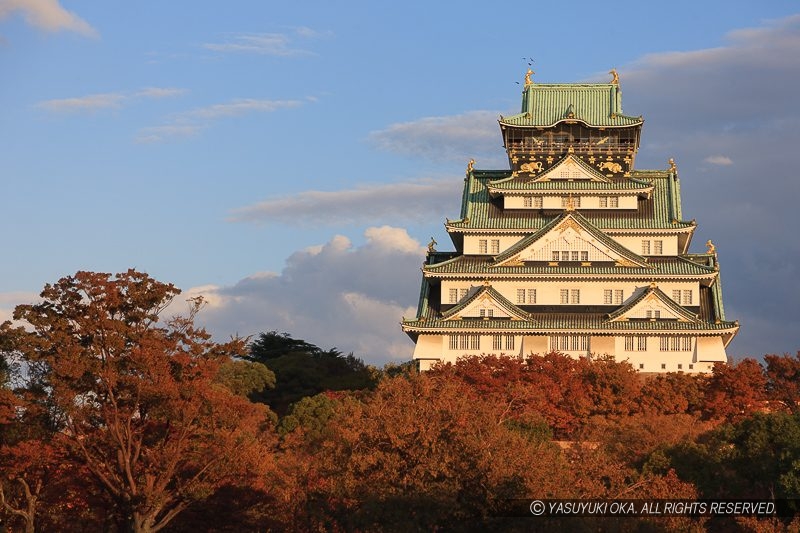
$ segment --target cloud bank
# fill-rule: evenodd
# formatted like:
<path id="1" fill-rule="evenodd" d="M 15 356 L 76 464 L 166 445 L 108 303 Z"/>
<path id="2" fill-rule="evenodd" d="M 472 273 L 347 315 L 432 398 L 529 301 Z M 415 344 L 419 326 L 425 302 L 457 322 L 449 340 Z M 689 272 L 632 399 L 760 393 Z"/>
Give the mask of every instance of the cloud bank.
<path id="1" fill-rule="evenodd" d="M 230 221 L 263 223 L 276 222 L 289 224 L 328 225 L 341 225 L 397 221 L 402 223 L 417 222 L 433 222 L 443 220 L 445 215 L 459 212 L 460 191 L 463 185 L 461 180 L 451 177 L 446 179 L 427 179 L 379 185 L 364 185 L 354 189 L 338 191 L 306 191 L 292 195 L 270 199 L 235 210 L 230 217 Z"/>
<path id="2" fill-rule="evenodd" d="M 98 37 L 97 31 L 85 21 L 73 13 L 63 8 L 57 0 L 0 0 L 0 20 L 17 12 L 21 13 L 27 23 L 41 30 L 49 32 L 66 31 L 76 32 L 88 37 Z"/>
<path id="3" fill-rule="evenodd" d="M 372 364 L 382 365 L 387 362 L 409 360 L 414 344 L 400 331 L 401 316 L 414 316 L 419 288 L 419 269 L 425 254 L 425 249 L 402 228 L 383 226 L 366 228 L 364 244 L 355 245 L 346 237 L 336 236 L 323 245 L 296 252 L 288 258 L 283 272 L 254 274 L 229 287 L 205 286 L 187 290 L 187 296 L 202 294 L 208 303 L 199 318 L 213 334 L 223 338 L 234 333 L 245 336 L 273 330 L 289 333 L 324 348 L 336 347 L 346 353 L 351 352 Z"/>
<path id="4" fill-rule="evenodd" d="M 407 156 L 420 157 L 438 161 L 467 162 L 471 157 L 483 163 L 482 159 L 497 164 L 505 161 L 498 125 L 499 112 L 491 111 L 473 111 L 451 116 L 428 117 L 406 122 L 393 124 L 381 130 L 369 133 L 368 140 L 379 149 Z M 489 168 L 480 164 L 480 168 Z"/>

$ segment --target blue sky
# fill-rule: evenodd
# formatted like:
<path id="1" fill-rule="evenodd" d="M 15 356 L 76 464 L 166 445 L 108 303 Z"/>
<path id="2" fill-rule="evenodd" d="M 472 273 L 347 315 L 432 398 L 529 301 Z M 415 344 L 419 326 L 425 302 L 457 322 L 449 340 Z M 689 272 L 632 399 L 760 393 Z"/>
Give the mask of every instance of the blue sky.
<path id="1" fill-rule="evenodd" d="M 794 214 L 800 190 L 792 156 L 800 142 L 800 116 L 795 95 L 800 79 L 800 9 L 795 1 L 619 2 L 459 2 L 154 2 L 118 3 L 90 1 L 0 0 L 0 220 L 5 231 L 4 261 L 0 261 L 0 317 L 7 316 L 15 304 L 32 300 L 44 284 L 79 270 L 118 272 L 134 267 L 210 300 L 202 319 L 217 337 L 279 329 L 327 348 L 335 346 L 377 364 L 410 357 L 412 346 L 397 324 L 416 305 L 423 248 L 432 235 L 445 250 L 444 218 L 458 216 L 459 191 L 466 161 L 474 156 L 477 168 L 506 168 L 496 116 L 519 110 L 520 85 L 530 57 L 539 82 L 605 81 L 612 66 L 620 72 L 625 113 L 646 117 L 637 168 L 665 168 L 673 156 L 681 173 L 685 217 L 699 221 L 692 251 L 703 251 L 707 238 L 716 242 L 722 267 L 727 317 L 742 322 L 741 332 L 728 351 L 735 356 L 798 351 L 800 241 Z"/>

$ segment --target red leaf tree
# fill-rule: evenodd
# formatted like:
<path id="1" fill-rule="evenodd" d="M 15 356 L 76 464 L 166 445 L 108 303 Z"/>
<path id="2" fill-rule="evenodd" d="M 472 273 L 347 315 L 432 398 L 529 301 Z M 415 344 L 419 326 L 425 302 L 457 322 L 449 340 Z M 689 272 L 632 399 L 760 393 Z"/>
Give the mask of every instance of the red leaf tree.
<path id="1" fill-rule="evenodd" d="M 139 532 L 159 531 L 191 503 L 206 498 L 225 482 L 259 470 L 252 465 L 266 457 L 270 436 L 268 410 L 237 395 L 216 380 L 220 365 L 234 355 L 244 354 L 245 345 L 238 339 L 222 345 L 211 341 L 207 332 L 194 326 L 193 319 L 202 302 L 194 300 L 188 317 L 161 321 L 162 312 L 180 291 L 171 284 L 161 283 L 143 273 L 131 270 L 115 275 L 82 271 L 44 287 L 39 304 L 17 306 L 14 317 L 27 322 L 28 328 L 13 328 L 6 322 L 0 331 L 4 342 L 31 364 L 31 370 L 50 395 L 49 400 L 61 423 L 65 450 L 90 472 L 91 477 L 114 502 L 127 529 Z"/>

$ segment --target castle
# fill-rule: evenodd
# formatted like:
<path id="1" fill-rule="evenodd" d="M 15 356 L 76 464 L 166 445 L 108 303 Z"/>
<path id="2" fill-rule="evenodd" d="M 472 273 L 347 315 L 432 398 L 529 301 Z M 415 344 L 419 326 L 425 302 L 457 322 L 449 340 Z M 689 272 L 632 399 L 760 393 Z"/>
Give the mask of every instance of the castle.
<path id="1" fill-rule="evenodd" d="M 609 84 L 535 84 L 529 69 L 524 82 L 521 113 L 498 119 L 510 170 L 478 170 L 470 160 L 466 170 L 460 217 L 444 224 L 456 251 L 437 251 L 432 240 L 422 270 L 422 282 L 417 317 L 402 320 L 402 329 L 416 342 L 413 358 L 423 371 L 436 361 L 453 361 L 462 355 L 499 354 L 523 356 L 557 351 L 576 357 L 611 355 L 643 372 L 710 372 L 715 362 L 726 362 L 726 348 L 740 327 L 724 317 L 717 250 L 709 240 L 706 253 L 688 253 L 697 222 L 682 217 L 679 173 L 672 158 L 664 170 L 635 170 L 643 119 L 622 113 L 620 81 L 614 69 Z"/>

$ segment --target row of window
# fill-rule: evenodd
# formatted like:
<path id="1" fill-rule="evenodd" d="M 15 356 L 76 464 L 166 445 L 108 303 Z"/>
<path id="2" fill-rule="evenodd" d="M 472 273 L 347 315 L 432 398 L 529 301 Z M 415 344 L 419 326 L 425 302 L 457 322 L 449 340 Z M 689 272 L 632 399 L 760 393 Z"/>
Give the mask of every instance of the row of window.
<path id="1" fill-rule="evenodd" d="M 672 298 L 676 303 L 684 305 L 692 305 L 693 303 L 691 290 L 672 290 Z"/>
<path id="2" fill-rule="evenodd" d="M 464 288 L 460 289 L 452 288 L 448 290 L 449 303 L 453 304 L 466 297 L 468 293 L 468 289 Z"/>
<path id="3" fill-rule="evenodd" d="M 610 197 L 601 196 L 599 199 L 599 204 L 601 208 L 612 207 L 610 208 L 615 208 L 619 207 L 619 197 L 614 196 Z"/>
<path id="4" fill-rule="evenodd" d="M 552 261 L 588 261 L 588 251 L 552 251 Z M 641 255 L 663 255 L 663 240 L 641 240 Z M 500 239 L 479 239 L 478 244 L 480 254 L 500 254 Z M 579 207 L 579 200 L 574 206 Z"/>
<path id="5" fill-rule="evenodd" d="M 484 254 L 488 253 L 489 246 L 488 248 L 489 241 L 486 239 L 479 239 L 479 253 Z M 499 239 L 491 239 L 490 243 L 491 245 L 491 254 L 498 254 L 500 251 L 500 243 Z"/>
<path id="6" fill-rule="evenodd" d="M 543 206 L 543 196 L 523 196 L 523 206 L 526 208 L 534 208 L 541 209 Z M 602 208 L 619 208 L 619 197 L 615 196 L 601 196 L 599 199 L 599 206 Z M 572 205 L 576 208 L 581 206 L 581 196 L 573 196 L 571 199 Z M 561 207 L 566 208 L 570 202 L 570 197 L 561 197 Z"/>
<path id="7" fill-rule="evenodd" d="M 539 196 L 525 196 L 523 199 L 523 206 L 527 208 L 534 208 L 541 209 L 543 206 L 543 197 Z M 567 208 L 570 204 L 575 208 L 581 207 L 581 196 L 575 196 L 571 197 L 565 196 L 561 198 L 561 208 Z M 618 204 L 618 198 L 617 200 L 617 206 Z"/>
<path id="8" fill-rule="evenodd" d="M 589 336 L 585 335 L 554 335 L 550 337 L 550 349 L 557 351 L 574 351 L 589 352 Z"/>
<path id="9" fill-rule="evenodd" d="M 461 335 L 453 335 L 449 336 L 449 350 L 480 350 L 480 335 L 472 334 L 463 334 Z M 492 335 L 492 350 L 515 350 L 515 337 L 512 335 Z"/>
<path id="10" fill-rule="evenodd" d="M 622 305 L 624 298 L 624 294 L 623 290 L 615 289 L 605 289 L 603 292 L 603 305 Z M 537 304 L 537 290 L 520 288 L 516 290 L 516 304 Z M 560 289 L 560 304 L 580 304 L 580 289 Z M 684 305 L 692 305 L 693 299 L 691 290 L 672 290 L 672 298 L 676 303 Z M 448 292 L 448 301 L 451 305 L 457 303 L 467 295 L 468 289 L 463 288 L 461 289 L 451 288 Z M 647 311 L 647 318 L 660 318 L 660 311 L 656 310 L 654 311 Z"/>
<path id="11" fill-rule="evenodd" d="M 659 339 L 659 351 L 692 351 L 692 337 L 677 337 L 661 336 Z M 647 351 L 648 336 L 624 336 L 624 347 L 625 351 Z"/>
<path id="12" fill-rule="evenodd" d="M 588 251 L 552 251 L 552 261 L 583 261 L 585 262 L 589 260 Z"/>
<path id="13" fill-rule="evenodd" d="M 537 289 L 517 289 L 516 293 L 517 295 L 517 304 L 537 304 Z"/>
<path id="14" fill-rule="evenodd" d="M 678 370 L 682 370 L 683 368 L 683 364 L 678 363 L 680 364 L 677 364 L 677 368 Z M 641 370 L 645 369 L 645 365 L 642 363 L 639 364 L 639 369 Z M 663 363 L 661 365 L 661 370 L 666 369 L 667 364 Z M 688 364 L 688 369 L 691 370 L 694 368 L 694 364 Z"/>
<path id="15" fill-rule="evenodd" d="M 580 304 L 580 289 L 560 289 L 560 304 Z"/>
<path id="16" fill-rule="evenodd" d="M 642 240 L 641 243 L 642 255 L 663 255 L 663 240 Z"/>
<path id="17" fill-rule="evenodd" d="M 551 350 L 560 351 L 573 351 L 588 352 L 590 345 L 590 335 L 551 335 L 549 341 Z M 672 336 L 659 336 L 659 351 L 681 351 L 688 352 L 692 350 L 694 340 L 690 337 Z M 449 349 L 454 350 L 480 350 L 480 334 L 475 334 L 449 335 Z M 638 335 L 629 335 L 624 337 L 625 351 L 646 351 L 649 337 Z M 515 335 L 499 335 L 492 335 L 492 350 L 515 350 Z"/>

